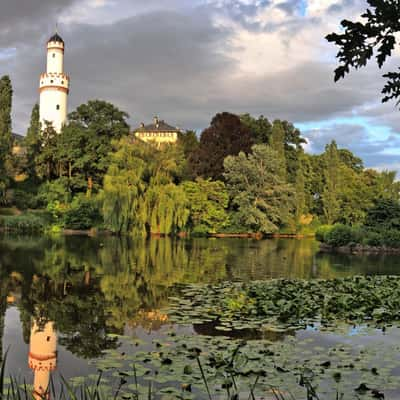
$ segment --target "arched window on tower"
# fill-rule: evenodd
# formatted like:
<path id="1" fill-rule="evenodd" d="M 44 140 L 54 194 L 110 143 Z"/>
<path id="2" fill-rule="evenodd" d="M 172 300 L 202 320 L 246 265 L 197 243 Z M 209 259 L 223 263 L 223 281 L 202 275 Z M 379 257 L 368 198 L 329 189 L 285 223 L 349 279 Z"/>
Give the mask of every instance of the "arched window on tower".
<path id="1" fill-rule="evenodd" d="M 57 104 L 56 106 L 56 110 L 60 110 L 60 105 Z"/>

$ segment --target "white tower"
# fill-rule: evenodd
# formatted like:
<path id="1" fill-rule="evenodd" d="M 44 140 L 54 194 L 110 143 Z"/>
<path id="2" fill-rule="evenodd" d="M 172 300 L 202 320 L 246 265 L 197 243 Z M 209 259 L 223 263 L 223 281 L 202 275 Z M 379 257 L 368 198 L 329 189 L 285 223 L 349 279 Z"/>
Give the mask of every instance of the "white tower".
<path id="1" fill-rule="evenodd" d="M 56 132 L 60 133 L 61 129 L 67 118 L 67 105 L 69 90 L 69 76 L 64 73 L 64 41 L 57 33 L 49 39 L 47 46 L 47 72 L 40 75 L 40 121 L 42 125 L 42 130 L 45 126 L 45 121 L 51 122 Z"/>

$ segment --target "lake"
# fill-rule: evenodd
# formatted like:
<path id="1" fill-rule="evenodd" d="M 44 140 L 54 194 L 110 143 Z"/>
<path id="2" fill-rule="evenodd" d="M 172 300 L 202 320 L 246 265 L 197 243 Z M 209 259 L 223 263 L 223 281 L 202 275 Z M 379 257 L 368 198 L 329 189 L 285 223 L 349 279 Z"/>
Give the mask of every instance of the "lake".
<path id="1" fill-rule="evenodd" d="M 59 237 L 1 235 L 0 240 L 0 332 L 3 355 L 8 348 L 7 371 L 32 384 L 35 375 L 35 387 L 45 384 L 50 370 L 55 370 L 67 379 L 96 374 L 105 354 L 129 354 L 135 351 L 132 341 L 143 350 L 150 348 L 154 342 L 167 336 L 173 327 L 181 335 L 216 335 L 211 326 L 173 326 L 164 311 L 168 304 L 168 298 L 179 293 L 179 284 L 261 280 L 275 278 L 328 278 L 374 274 L 395 275 L 400 273 L 400 258 L 394 255 L 360 256 L 318 253 L 318 243 L 311 239 L 278 239 L 264 240 L 242 239 L 166 239 L 136 240 L 103 236 L 93 238 L 73 236 Z M 324 333 L 312 328 L 294 334 L 306 343 L 314 342 L 322 353 L 329 347 L 341 343 L 351 346 L 359 346 L 364 343 L 375 346 L 387 346 L 386 351 L 390 353 L 400 338 L 399 330 L 395 327 L 387 332 L 345 328 L 338 333 Z M 270 341 L 291 340 L 287 335 L 274 335 L 269 336 Z M 57 357 L 52 356 L 57 350 Z"/>

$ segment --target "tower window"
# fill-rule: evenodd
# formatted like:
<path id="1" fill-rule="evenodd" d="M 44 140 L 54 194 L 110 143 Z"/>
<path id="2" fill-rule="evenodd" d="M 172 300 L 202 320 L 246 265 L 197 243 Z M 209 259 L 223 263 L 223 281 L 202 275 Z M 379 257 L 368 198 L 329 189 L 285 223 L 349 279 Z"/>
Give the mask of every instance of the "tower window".
<path id="1" fill-rule="evenodd" d="M 64 81 L 62 79 L 61 84 L 64 84 Z"/>
<path id="2" fill-rule="evenodd" d="M 54 52 L 52 55 L 52 56 L 54 59 L 56 55 L 55 54 Z"/>
<path id="3" fill-rule="evenodd" d="M 50 83 L 54 83 L 53 79 L 52 81 L 51 79 Z"/>
<path id="4" fill-rule="evenodd" d="M 60 110 L 60 105 L 57 104 L 56 107 L 57 110 Z"/>

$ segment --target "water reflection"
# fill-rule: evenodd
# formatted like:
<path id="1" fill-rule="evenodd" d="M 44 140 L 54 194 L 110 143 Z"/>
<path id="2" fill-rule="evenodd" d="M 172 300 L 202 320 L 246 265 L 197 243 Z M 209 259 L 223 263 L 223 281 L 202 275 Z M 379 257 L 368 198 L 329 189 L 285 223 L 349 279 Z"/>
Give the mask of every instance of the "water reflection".
<path id="1" fill-rule="evenodd" d="M 159 331 L 168 321 L 168 317 L 161 311 L 168 303 L 168 297 L 176 295 L 181 283 L 210 283 L 228 280 L 251 280 L 283 277 L 292 278 L 328 278 L 359 274 L 396 274 L 400 269 L 400 258 L 392 256 L 371 256 L 367 257 L 319 254 L 317 242 L 310 240 L 287 240 L 206 239 L 186 240 L 154 239 L 147 241 L 137 241 L 126 238 L 104 237 L 93 238 L 79 237 L 60 237 L 56 238 L 3 236 L 0 240 L 0 339 L 5 329 L 5 315 L 9 302 L 18 307 L 24 341 L 32 346 L 38 333 L 32 334 L 31 330 L 38 326 L 44 328 L 44 332 L 58 332 L 58 342 L 61 347 L 81 360 L 100 357 L 105 350 L 118 348 L 119 344 L 114 334 L 122 334 L 140 327 L 151 333 Z M 195 327 L 201 333 L 213 333 L 210 327 Z M 43 389 L 46 377 L 40 377 Z M 43 357 L 52 355 L 51 351 Z M 38 353 L 31 349 L 32 354 Z"/>
<path id="2" fill-rule="evenodd" d="M 49 391 L 50 377 L 51 372 L 56 369 L 57 361 L 57 336 L 53 322 L 46 322 L 43 326 L 39 326 L 38 322 L 34 321 L 32 325 L 30 340 L 29 356 L 28 361 L 30 369 L 34 372 L 33 397 L 37 400 L 50 399 Z"/>

